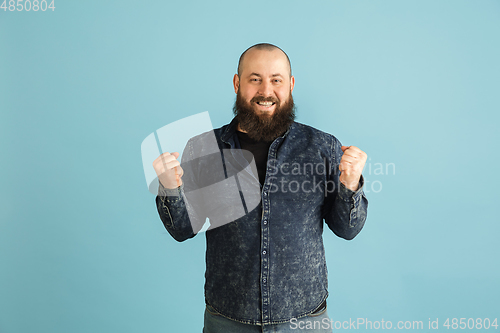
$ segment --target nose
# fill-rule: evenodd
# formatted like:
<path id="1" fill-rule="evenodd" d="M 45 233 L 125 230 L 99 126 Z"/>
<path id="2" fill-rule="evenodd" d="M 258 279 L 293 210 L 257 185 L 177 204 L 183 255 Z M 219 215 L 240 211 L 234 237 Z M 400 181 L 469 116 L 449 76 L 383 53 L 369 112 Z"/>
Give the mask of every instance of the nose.
<path id="1" fill-rule="evenodd" d="M 273 91 L 271 83 L 266 81 L 263 81 L 260 86 L 259 89 L 259 94 L 265 97 L 269 97 L 273 96 Z"/>

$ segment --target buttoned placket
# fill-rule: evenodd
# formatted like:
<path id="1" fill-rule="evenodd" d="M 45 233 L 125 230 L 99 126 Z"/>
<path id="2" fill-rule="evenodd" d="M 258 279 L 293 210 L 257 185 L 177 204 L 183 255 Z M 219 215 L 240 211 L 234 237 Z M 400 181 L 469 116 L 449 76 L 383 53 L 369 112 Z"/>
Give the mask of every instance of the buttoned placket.
<path id="1" fill-rule="evenodd" d="M 351 210 L 350 215 L 350 219 L 349 223 L 351 227 L 353 227 L 356 220 L 356 214 L 357 210 L 356 208 L 358 204 L 359 200 L 358 198 L 354 198 L 354 205 L 352 209 Z"/>
<path id="2" fill-rule="evenodd" d="M 277 162 L 276 155 L 277 147 L 280 143 L 283 137 L 278 137 L 271 145 L 269 149 L 267 163 L 266 175 L 261 197 L 262 199 L 261 235 L 261 279 L 262 311 L 262 323 L 268 323 L 270 319 L 270 292 L 269 287 L 270 283 L 269 278 L 269 264 L 270 266 L 269 257 L 270 256 L 269 249 L 269 231 L 270 225 L 269 221 L 270 207 L 270 197 L 271 177 L 267 177 Z"/>
<path id="3" fill-rule="evenodd" d="M 272 171 L 269 165 L 267 167 L 265 180 L 261 195 L 262 203 L 261 232 L 261 292 L 262 300 L 261 304 L 262 316 L 262 323 L 268 323 L 270 320 L 270 312 L 269 268 L 269 223 L 270 203 L 269 199 L 270 181 L 267 177 L 267 174 Z M 274 140 L 269 149 L 268 156 L 268 160 L 276 162 L 276 148 L 281 141 L 282 137 Z M 233 147 L 233 143 L 228 140 L 227 141 L 223 139 L 222 141 L 229 145 L 231 149 Z"/>
<path id="4" fill-rule="evenodd" d="M 356 207 L 360 207 L 361 195 L 355 195 L 353 199 L 353 207 L 351 210 L 350 214 L 350 218 L 349 225 L 352 227 L 354 227 L 357 221 L 358 213 L 358 211 Z"/>

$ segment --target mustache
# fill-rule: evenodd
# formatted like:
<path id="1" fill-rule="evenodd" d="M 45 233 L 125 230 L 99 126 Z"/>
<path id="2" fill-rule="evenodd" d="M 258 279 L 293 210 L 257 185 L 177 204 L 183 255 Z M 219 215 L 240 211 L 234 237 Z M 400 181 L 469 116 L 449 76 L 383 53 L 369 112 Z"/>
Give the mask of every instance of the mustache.
<path id="1" fill-rule="evenodd" d="M 250 103 L 267 102 L 272 102 L 278 105 L 279 105 L 279 100 L 275 98 L 271 97 L 255 96 L 250 101 Z"/>

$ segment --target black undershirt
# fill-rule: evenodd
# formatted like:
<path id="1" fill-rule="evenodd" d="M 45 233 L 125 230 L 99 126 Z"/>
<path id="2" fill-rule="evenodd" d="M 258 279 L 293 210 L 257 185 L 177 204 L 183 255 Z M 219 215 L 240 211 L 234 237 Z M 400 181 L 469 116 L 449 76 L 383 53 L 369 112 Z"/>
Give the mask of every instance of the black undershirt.
<path id="1" fill-rule="evenodd" d="M 242 149 L 250 151 L 254 157 L 257 169 L 260 184 L 263 185 L 265 179 L 267 164 L 268 151 L 272 141 L 267 142 L 265 141 L 257 141 L 252 139 L 245 133 L 238 131 L 236 131 L 241 148 Z"/>

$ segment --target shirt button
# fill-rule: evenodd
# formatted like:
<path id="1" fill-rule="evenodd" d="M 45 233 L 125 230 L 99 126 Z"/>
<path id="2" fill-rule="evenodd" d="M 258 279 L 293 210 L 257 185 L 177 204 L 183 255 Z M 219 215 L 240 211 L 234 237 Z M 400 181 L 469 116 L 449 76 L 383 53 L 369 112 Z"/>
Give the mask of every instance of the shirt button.
<path id="1" fill-rule="evenodd" d="M 266 279 L 265 277 L 263 280 L 263 281 L 265 284 L 267 280 Z"/>
<path id="2" fill-rule="evenodd" d="M 267 220 L 264 220 L 263 223 L 265 225 L 267 225 Z"/>
<path id="3" fill-rule="evenodd" d="M 262 252 L 265 256 L 266 252 L 267 254 L 266 250 L 262 250 L 264 251 Z"/>

